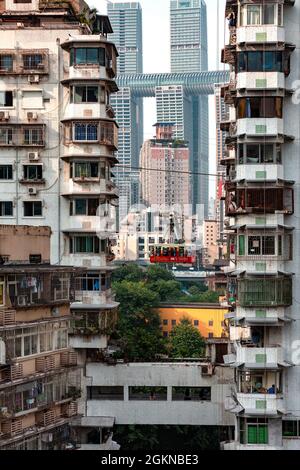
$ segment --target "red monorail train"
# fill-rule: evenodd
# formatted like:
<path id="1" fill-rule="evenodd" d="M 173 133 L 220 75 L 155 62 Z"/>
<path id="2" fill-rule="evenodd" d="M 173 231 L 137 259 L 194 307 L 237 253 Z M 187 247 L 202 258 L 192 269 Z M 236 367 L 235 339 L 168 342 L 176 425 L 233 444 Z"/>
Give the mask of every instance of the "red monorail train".
<path id="1" fill-rule="evenodd" d="M 183 245 L 177 245 L 159 245 L 155 246 L 151 249 L 150 256 L 150 263 L 159 263 L 166 264 L 164 263 L 185 264 L 194 264 L 196 260 L 196 256 L 192 254 L 192 250 Z"/>

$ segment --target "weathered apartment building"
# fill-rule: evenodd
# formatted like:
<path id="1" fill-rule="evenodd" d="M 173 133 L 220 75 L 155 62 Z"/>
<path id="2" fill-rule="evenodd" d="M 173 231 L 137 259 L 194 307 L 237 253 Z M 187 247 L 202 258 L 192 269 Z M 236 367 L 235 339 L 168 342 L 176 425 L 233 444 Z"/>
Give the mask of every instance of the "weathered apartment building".
<path id="1" fill-rule="evenodd" d="M 0 316 L 2 364 L 0 389 L 16 388 L 14 393 L 4 393 L 1 403 L 1 441 L 4 447 L 29 448 L 55 448 L 80 442 L 82 449 L 116 449 L 111 432 L 115 423 L 232 425 L 233 418 L 222 406 L 229 392 L 232 373 L 215 363 L 214 359 L 192 366 L 176 365 L 108 364 L 108 339 L 117 319 L 117 304 L 112 297 L 111 288 L 112 235 L 107 231 L 114 217 L 118 194 L 112 179 L 112 168 L 116 165 L 117 136 L 118 130 L 109 96 L 117 90 L 115 79 L 117 50 L 107 37 L 112 31 L 108 17 L 101 16 L 91 19 L 87 5 L 82 0 L 1 0 L 0 7 L 0 223 L 4 226 L 51 226 L 51 262 L 53 266 L 35 263 L 50 259 L 49 251 L 41 257 L 36 241 L 26 256 L 27 267 L 13 266 L 9 242 L 1 245 L 0 292 L 3 305 Z M 76 279 L 70 290 L 67 278 L 76 268 Z M 80 369 L 80 377 L 68 376 L 77 363 Z M 69 423 L 72 414 L 72 434 L 69 427 L 64 431 L 64 423 Z M 11 246 L 19 256 L 20 243 Z M 143 396 L 145 386 L 154 393 Z M 51 385 L 47 377 L 56 376 Z M 69 325 L 69 301 L 72 319 Z M 194 401 L 198 409 L 194 417 Z M 74 353 L 69 346 L 77 352 L 76 364 Z M 81 394 L 76 410 L 75 402 Z M 18 337 L 19 325 L 23 332 Z"/>
<path id="2" fill-rule="evenodd" d="M 300 110 L 296 91 L 299 65 L 299 43 L 300 2 L 289 0 L 265 1 L 227 0 L 225 13 L 229 23 L 229 41 L 223 52 L 223 61 L 229 65 L 231 73 L 230 82 L 222 91 L 225 101 L 230 107 L 230 120 L 222 124 L 228 133 L 226 138 L 227 150 L 226 214 L 230 221 L 230 252 L 236 268 L 229 275 L 228 297 L 232 307 L 231 324 L 232 354 L 225 359 L 235 371 L 236 387 L 226 406 L 235 415 L 236 425 L 235 440 L 224 444 L 225 449 L 249 450 L 254 449 L 300 449 L 299 364 L 299 262 L 299 116 Z"/>
<path id="3" fill-rule="evenodd" d="M 67 267 L 50 265 L 50 227 L 18 227 L 3 225 L 0 229 L 0 251 L 1 255 L 0 276 L 0 450 L 14 449 L 19 450 L 51 450 L 76 448 L 76 437 L 70 426 L 70 420 L 78 414 L 77 400 L 81 392 L 81 375 L 77 363 L 77 353 L 70 347 L 68 338 L 71 320 L 70 303 L 74 296 L 74 282 L 78 269 Z"/>
<path id="4" fill-rule="evenodd" d="M 85 267 L 86 271 L 77 278 L 71 310 L 74 320 L 70 342 L 78 352 L 78 362 L 82 365 L 91 360 L 107 345 L 107 333 L 117 320 L 117 303 L 111 298 L 111 267 L 107 264 L 114 258 L 111 249 L 112 241 L 107 229 L 114 211 L 118 195 L 112 179 L 112 168 L 116 163 L 115 152 L 117 148 L 118 130 L 109 96 L 118 89 L 115 82 L 117 50 L 107 37 L 112 30 L 107 16 L 92 16 L 88 5 L 82 0 L 51 1 L 45 0 L 5 0 L 0 2 L 0 163 L 0 224 L 12 225 L 50 226 L 52 231 L 51 244 L 51 262 L 57 266 L 61 265 Z M 87 423 L 85 416 L 85 378 L 82 376 L 82 401 L 79 408 L 82 419 L 77 430 L 80 440 L 85 441 L 85 436 L 95 429 L 99 444 L 104 435 L 99 433 L 102 423 L 93 416 Z"/>

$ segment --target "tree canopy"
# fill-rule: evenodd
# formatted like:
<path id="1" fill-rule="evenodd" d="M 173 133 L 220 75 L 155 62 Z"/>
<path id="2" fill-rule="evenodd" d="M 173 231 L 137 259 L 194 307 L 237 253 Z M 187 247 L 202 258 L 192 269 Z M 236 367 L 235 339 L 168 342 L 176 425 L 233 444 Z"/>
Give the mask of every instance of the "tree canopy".
<path id="1" fill-rule="evenodd" d="M 205 341 L 198 329 L 193 326 L 191 321 L 187 318 L 183 318 L 180 322 L 180 324 L 174 327 L 170 334 L 169 345 L 169 353 L 171 357 L 176 358 L 197 358 L 202 357 L 205 351 Z"/>

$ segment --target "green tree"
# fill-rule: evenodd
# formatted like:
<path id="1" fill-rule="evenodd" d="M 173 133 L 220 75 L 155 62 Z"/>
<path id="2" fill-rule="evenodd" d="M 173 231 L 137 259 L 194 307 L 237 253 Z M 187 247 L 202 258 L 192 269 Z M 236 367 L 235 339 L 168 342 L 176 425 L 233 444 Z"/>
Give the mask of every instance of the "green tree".
<path id="1" fill-rule="evenodd" d="M 122 281 L 114 285 L 114 291 L 116 295 L 116 300 L 120 302 L 119 311 L 119 319 L 116 330 L 116 334 L 126 359 L 130 361 L 134 361 L 138 360 L 143 361 L 153 360 L 157 354 L 161 354 L 165 352 L 165 343 L 162 336 L 160 325 L 160 318 L 156 308 L 159 303 L 159 296 L 147 288 L 143 282 L 136 282 Z"/>
<path id="2" fill-rule="evenodd" d="M 167 281 L 170 280 L 175 280 L 174 274 L 170 271 L 165 268 L 165 267 L 158 265 L 152 265 L 147 268 L 146 274 L 146 278 L 148 282 L 150 282 L 159 280 L 163 280 Z"/>
<path id="3" fill-rule="evenodd" d="M 205 341 L 198 329 L 193 326 L 191 321 L 187 317 L 180 320 L 180 324 L 173 328 L 170 334 L 169 344 L 170 352 L 171 357 L 176 358 L 198 358 L 204 355 L 205 349 Z"/>
<path id="4" fill-rule="evenodd" d="M 179 301 L 182 295 L 180 283 L 174 280 L 163 280 L 161 279 L 156 281 L 147 283 L 147 287 L 152 291 L 157 293 L 161 301 Z"/>
<path id="5" fill-rule="evenodd" d="M 199 302 L 208 303 L 219 303 L 219 300 L 220 292 L 211 291 L 207 291 L 199 295 Z"/>
<path id="6" fill-rule="evenodd" d="M 119 267 L 115 270 L 113 271 L 112 278 L 113 282 L 120 282 L 124 280 L 130 281 L 132 282 L 136 282 L 140 281 L 144 279 L 145 275 L 144 271 L 137 265 L 135 264 L 126 264 L 124 265 Z"/>

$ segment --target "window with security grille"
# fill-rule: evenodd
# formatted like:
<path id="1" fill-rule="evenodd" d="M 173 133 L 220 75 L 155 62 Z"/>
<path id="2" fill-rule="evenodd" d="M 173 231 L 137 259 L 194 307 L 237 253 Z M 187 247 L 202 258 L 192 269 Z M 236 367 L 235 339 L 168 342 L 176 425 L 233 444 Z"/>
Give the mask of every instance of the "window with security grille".
<path id="1" fill-rule="evenodd" d="M 10 201 L 0 201 L 0 217 L 13 216 L 13 203 Z"/>
<path id="2" fill-rule="evenodd" d="M 23 55 L 23 66 L 25 70 L 29 70 L 38 69 L 43 63 L 43 55 L 41 54 L 25 54 L 27 55 Z"/>

